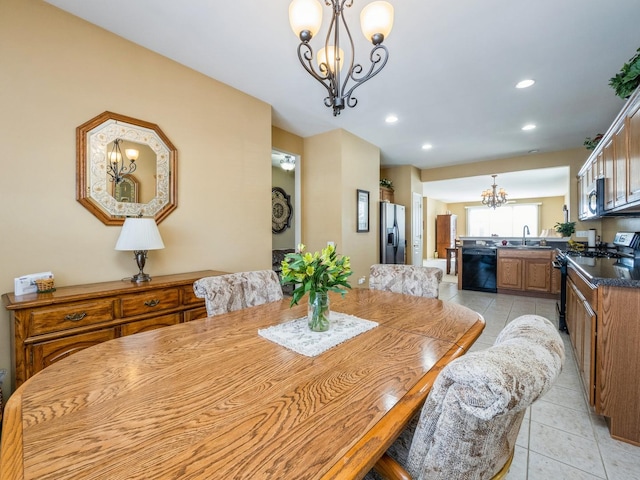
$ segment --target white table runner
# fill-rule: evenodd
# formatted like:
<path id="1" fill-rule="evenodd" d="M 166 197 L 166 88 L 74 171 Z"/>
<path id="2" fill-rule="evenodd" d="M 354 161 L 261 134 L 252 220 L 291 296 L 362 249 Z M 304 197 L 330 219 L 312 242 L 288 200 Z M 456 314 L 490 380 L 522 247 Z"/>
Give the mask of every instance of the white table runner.
<path id="1" fill-rule="evenodd" d="M 264 338 L 308 357 L 314 357 L 343 342 L 378 326 L 377 322 L 366 320 L 347 314 L 332 311 L 330 315 L 330 329 L 325 332 L 315 332 L 310 330 L 308 326 L 308 320 L 306 316 L 298 319 L 264 329 L 258 330 L 258 334 Z"/>

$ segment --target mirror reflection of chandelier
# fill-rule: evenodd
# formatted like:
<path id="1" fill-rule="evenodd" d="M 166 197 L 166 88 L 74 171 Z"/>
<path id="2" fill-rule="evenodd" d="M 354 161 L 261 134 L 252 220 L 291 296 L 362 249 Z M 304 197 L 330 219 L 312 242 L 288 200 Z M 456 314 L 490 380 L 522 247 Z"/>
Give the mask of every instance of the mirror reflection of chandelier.
<path id="1" fill-rule="evenodd" d="M 135 163 L 139 155 L 139 151 L 132 148 L 125 149 L 126 157 L 129 161 L 129 166 L 126 166 L 124 162 L 124 158 L 121 151 L 120 144 L 124 141 L 117 137 L 113 142 L 112 150 L 108 153 L 107 172 L 110 181 L 116 184 L 121 183 L 125 175 L 131 174 L 135 171 L 137 166 Z"/>
<path id="2" fill-rule="evenodd" d="M 497 189 L 496 179 L 497 175 L 493 173 L 493 184 L 491 188 L 483 191 L 481 195 L 482 197 L 482 204 L 494 209 L 501 206 L 507 202 L 507 193 L 503 188 Z"/>

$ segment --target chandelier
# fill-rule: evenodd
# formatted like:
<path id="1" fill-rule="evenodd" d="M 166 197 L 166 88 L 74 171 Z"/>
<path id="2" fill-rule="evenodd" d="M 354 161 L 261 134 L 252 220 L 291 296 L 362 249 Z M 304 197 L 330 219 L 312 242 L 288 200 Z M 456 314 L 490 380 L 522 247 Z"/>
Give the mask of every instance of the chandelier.
<path id="1" fill-rule="evenodd" d="M 285 158 L 280 160 L 280 164 L 282 169 L 286 171 L 291 171 L 295 169 L 295 160 L 292 156 L 286 155 L 285 154 Z"/>
<path id="2" fill-rule="evenodd" d="M 292 29 L 301 41 L 298 47 L 298 56 L 301 63 L 308 73 L 326 88 L 328 95 L 323 102 L 328 107 L 332 107 L 334 116 L 339 115 L 345 106 L 356 107 L 357 99 L 351 95 L 356 88 L 373 77 L 383 69 L 388 59 L 388 49 L 381 44 L 389 34 L 393 23 L 393 6 L 386 1 L 376 1 L 369 4 L 363 9 L 360 16 L 361 26 L 364 35 L 374 46 L 369 55 L 371 63 L 367 72 L 363 73 L 363 65 L 354 62 L 355 54 L 354 43 L 343 13 L 345 8 L 352 6 L 354 0 L 324 0 L 325 5 L 332 8 L 332 16 L 323 48 L 318 51 L 316 58 L 318 69 L 313 66 L 313 50 L 309 42 L 320 28 L 322 21 L 322 6 L 318 0 L 293 0 L 289 7 L 289 18 Z M 347 42 L 351 50 L 348 63 L 348 69 L 342 79 L 341 72 L 345 59 L 345 54 L 340 44 L 342 29 L 347 36 L 341 38 Z"/>
<path id="3" fill-rule="evenodd" d="M 107 170 L 108 175 L 110 176 L 109 181 L 119 184 L 123 180 L 124 176 L 133 173 L 136 169 L 137 165 L 135 163 L 139 155 L 139 151 L 131 148 L 124 150 L 130 162 L 128 166 L 125 165 L 124 158 L 121 151 L 120 144 L 123 140 L 118 138 L 113 141 L 113 146 L 108 155 Z"/>
<path id="4" fill-rule="evenodd" d="M 481 195 L 482 197 L 482 204 L 494 209 L 506 203 L 507 199 L 507 195 L 506 191 L 501 187 L 498 191 L 495 179 L 497 176 L 496 174 L 492 175 L 493 179 L 493 184 L 490 189 L 484 190 Z"/>

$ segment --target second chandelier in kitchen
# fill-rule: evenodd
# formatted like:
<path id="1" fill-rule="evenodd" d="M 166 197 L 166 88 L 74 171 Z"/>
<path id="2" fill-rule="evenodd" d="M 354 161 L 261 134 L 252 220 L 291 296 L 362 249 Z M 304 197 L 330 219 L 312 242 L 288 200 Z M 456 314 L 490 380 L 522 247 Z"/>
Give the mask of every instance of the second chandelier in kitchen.
<path id="1" fill-rule="evenodd" d="M 494 209 L 506 203 L 507 201 L 507 195 L 506 191 L 501 187 L 498 191 L 496 180 L 497 175 L 493 173 L 493 184 L 490 189 L 484 190 L 481 195 L 482 199 L 482 204 Z"/>

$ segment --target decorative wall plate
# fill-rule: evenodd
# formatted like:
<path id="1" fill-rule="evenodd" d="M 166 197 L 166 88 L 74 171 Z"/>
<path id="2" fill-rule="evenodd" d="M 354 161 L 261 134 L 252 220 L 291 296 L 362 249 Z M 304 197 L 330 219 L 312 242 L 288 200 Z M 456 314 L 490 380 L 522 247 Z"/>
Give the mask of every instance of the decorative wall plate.
<path id="1" fill-rule="evenodd" d="M 290 197 L 281 187 L 272 187 L 272 233 L 281 233 L 290 227 L 290 223 L 292 212 Z"/>

